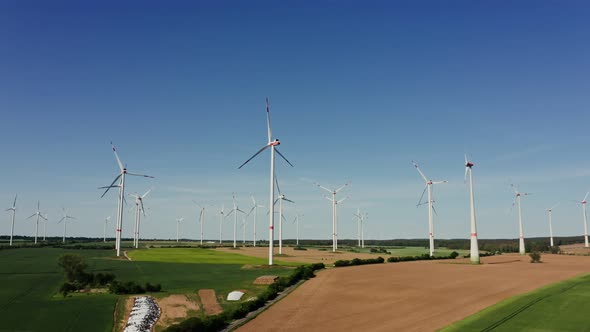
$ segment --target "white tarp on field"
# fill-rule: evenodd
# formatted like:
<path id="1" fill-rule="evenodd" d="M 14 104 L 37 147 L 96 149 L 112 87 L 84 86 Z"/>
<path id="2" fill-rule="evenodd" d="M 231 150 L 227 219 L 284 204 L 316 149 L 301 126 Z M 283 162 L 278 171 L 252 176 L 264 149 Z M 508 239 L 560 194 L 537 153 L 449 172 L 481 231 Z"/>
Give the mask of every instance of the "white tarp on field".
<path id="1" fill-rule="evenodd" d="M 229 301 L 239 301 L 242 297 L 244 294 L 244 292 L 238 291 L 233 291 L 228 294 L 227 299 Z"/>

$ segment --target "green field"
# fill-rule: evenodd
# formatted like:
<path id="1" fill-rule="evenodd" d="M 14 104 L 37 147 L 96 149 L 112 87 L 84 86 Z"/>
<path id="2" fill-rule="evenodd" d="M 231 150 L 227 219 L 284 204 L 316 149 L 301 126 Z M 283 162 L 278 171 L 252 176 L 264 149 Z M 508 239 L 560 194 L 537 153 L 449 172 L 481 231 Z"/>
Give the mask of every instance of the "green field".
<path id="1" fill-rule="evenodd" d="M 529 293 L 511 298 L 501 302 L 452 325 L 442 330 L 443 332 L 466 331 L 547 331 L 564 332 L 569 331 L 573 332 L 590 331 L 590 324 L 588 320 L 588 304 L 590 300 L 590 274 L 553 284 Z"/>
<path id="2" fill-rule="evenodd" d="M 47 248 L 28 248 L 0 250 L 0 263 L 2 267 L 0 274 L 0 331 L 111 331 L 113 326 L 113 312 L 119 296 L 108 294 L 78 294 L 65 298 L 58 294 L 58 289 L 64 281 L 64 276 L 57 264 L 58 257 L 65 253 L 76 253 L 84 256 L 88 265 L 88 272 L 110 272 L 115 274 L 118 280 L 127 281 L 161 283 L 164 293 L 154 294 L 161 297 L 171 293 L 194 293 L 203 288 L 215 289 L 218 294 L 224 295 L 235 289 L 244 289 L 255 293 L 263 290 L 265 286 L 253 286 L 252 281 L 259 276 L 268 274 L 279 275 L 286 275 L 290 273 L 290 268 L 277 266 L 270 268 L 243 268 L 244 264 L 253 265 L 260 264 L 261 259 L 203 249 L 168 248 L 164 249 L 146 249 L 130 252 L 130 257 L 137 257 L 137 260 L 130 261 L 114 259 L 112 250 L 75 250 Z M 229 304 L 221 303 L 223 307 Z"/>

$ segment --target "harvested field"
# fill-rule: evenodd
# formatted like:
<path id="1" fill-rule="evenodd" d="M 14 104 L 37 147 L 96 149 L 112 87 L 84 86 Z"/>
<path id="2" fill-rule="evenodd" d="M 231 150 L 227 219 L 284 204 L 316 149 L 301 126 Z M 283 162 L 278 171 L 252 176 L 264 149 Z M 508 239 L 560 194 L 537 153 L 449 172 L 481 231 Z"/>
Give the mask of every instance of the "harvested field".
<path id="1" fill-rule="evenodd" d="M 160 327 L 165 327 L 170 325 L 178 321 L 187 317 L 189 311 L 198 311 L 199 307 L 196 303 L 192 302 L 186 295 L 179 294 L 175 294 L 164 298 L 157 299 L 157 303 L 160 307 L 161 311 L 161 315 L 156 325 Z"/>
<path id="2" fill-rule="evenodd" d="M 266 275 L 268 276 L 262 276 L 257 278 L 254 282 L 255 285 L 270 285 L 274 283 L 278 278 L 278 276 L 270 276 Z"/>
<path id="3" fill-rule="evenodd" d="M 533 290 L 539 287 L 584 273 L 590 273 L 590 257 L 557 255 L 542 255 L 543 264 L 531 264 L 529 256 L 504 255 L 482 258 L 483 265 L 470 265 L 466 259 L 452 261 L 427 261 L 359 266 L 333 269 L 320 272 L 317 277 L 306 282 L 291 294 L 242 327 L 238 331 L 359 331 L 434 331 L 479 311 L 503 299 Z"/>
<path id="4" fill-rule="evenodd" d="M 201 302 L 203 306 L 204 310 L 207 315 L 215 315 L 222 312 L 223 310 L 219 304 L 214 290 L 212 289 L 202 289 L 198 291 L 199 298 L 200 296 Z"/>
<path id="5" fill-rule="evenodd" d="M 377 258 L 379 254 L 357 253 L 342 251 L 333 252 L 331 251 L 321 251 L 316 249 L 296 250 L 292 247 L 283 247 L 283 254 L 285 255 L 277 256 L 278 248 L 275 248 L 275 259 L 280 261 L 287 262 L 310 263 L 317 263 L 332 264 L 337 260 L 350 260 L 354 258 L 366 259 L 367 258 Z M 230 248 L 218 248 L 215 250 L 262 258 L 268 258 L 268 247 L 245 247 L 237 251 Z M 386 258 L 390 255 L 384 255 L 383 253 L 382 257 Z"/>
<path id="6" fill-rule="evenodd" d="M 581 244 L 565 245 L 560 246 L 560 250 L 564 253 L 566 254 L 583 255 L 590 255 L 590 248 L 586 248 L 583 243 L 579 243 Z"/>

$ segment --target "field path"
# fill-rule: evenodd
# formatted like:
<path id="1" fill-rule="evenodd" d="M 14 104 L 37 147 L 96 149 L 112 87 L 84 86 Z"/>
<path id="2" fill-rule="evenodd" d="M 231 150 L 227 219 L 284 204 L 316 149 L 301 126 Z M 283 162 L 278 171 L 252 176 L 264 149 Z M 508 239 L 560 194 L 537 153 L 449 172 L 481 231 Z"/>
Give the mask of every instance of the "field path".
<path id="1" fill-rule="evenodd" d="M 467 264 L 456 264 L 467 260 L 445 261 L 427 261 L 337 268 L 320 272 L 317 277 L 308 281 L 288 296 L 239 329 L 240 332 L 259 331 L 434 331 L 481 310 L 508 297 L 527 292 L 548 284 L 584 273 L 590 273 L 590 257 L 543 255 L 541 264 L 530 264 L 528 256 L 502 255 L 501 256 L 481 258 L 484 263 L 506 263 L 502 264 L 483 264 L 478 266 Z"/>
<path id="2" fill-rule="evenodd" d="M 214 290 L 212 289 L 202 289 L 197 292 L 201 300 L 204 310 L 207 315 L 215 315 L 222 312 L 223 310 L 219 304 Z"/>

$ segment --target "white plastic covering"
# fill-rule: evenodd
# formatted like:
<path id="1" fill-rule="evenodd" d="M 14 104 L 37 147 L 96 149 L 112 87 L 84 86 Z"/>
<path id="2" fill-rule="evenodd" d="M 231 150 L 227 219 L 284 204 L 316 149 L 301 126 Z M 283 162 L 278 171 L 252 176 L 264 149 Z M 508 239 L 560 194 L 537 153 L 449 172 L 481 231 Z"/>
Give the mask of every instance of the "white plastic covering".
<path id="1" fill-rule="evenodd" d="M 238 291 L 233 291 L 228 294 L 227 299 L 229 301 L 239 301 L 242 297 L 244 294 L 244 292 Z"/>
<path id="2" fill-rule="evenodd" d="M 153 326 L 159 317 L 161 310 L 153 298 L 145 296 L 135 298 L 133 307 L 130 314 L 128 322 L 123 332 L 150 332 Z"/>

